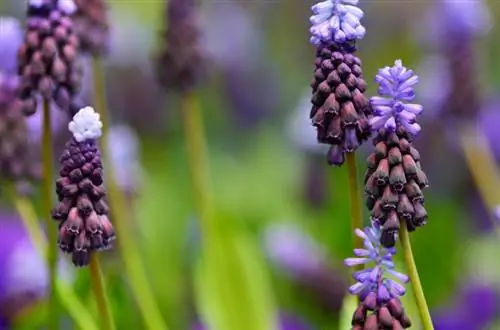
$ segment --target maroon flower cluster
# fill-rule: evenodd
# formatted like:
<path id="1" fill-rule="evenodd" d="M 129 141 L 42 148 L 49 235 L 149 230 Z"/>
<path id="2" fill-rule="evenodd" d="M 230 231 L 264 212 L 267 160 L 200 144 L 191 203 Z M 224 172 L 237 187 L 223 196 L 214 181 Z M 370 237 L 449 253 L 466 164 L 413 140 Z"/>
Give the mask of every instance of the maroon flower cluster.
<path id="1" fill-rule="evenodd" d="M 80 41 L 80 46 L 82 51 L 97 54 L 101 54 L 107 52 L 109 44 L 108 40 L 109 36 L 109 27 L 107 15 L 107 5 L 105 0 L 73 0 L 78 8 L 73 17 L 74 27 Z"/>
<path id="2" fill-rule="evenodd" d="M 345 153 L 355 151 L 370 135 L 370 131 L 367 117 L 372 111 L 368 100 L 364 95 L 366 88 L 366 83 L 363 77 L 362 64 L 358 57 L 354 55 L 352 50 L 335 45 L 319 45 L 316 56 L 314 78 L 311 84 L 313 92 L 312 101 L 312 107 L 310 115 L 313 124 L 317 129 L 317 136 L 318 142 L 331 145 L 328 155 L 328 163 L 339 166 L 345 162 Z"/>
<path id="3" fill-rule="evenodd" d="M 367 195 L 366 202 L 368 208 L 371 212 L 372 219 L 379 221 L 382 227 L 381 243 L 386 247 L 393 247 L 397 239 L 397 235 L 400 225 L 400 219 L 406 221 L 408 230 L 413 231 L 418 227 L 423 226 L 427 220 L 427 212 L 424 206 L 424 199 L 422 190 L 428 186 L 428 179 L 421 167 L 419 152 L 411 145 L 411 136 L 401 126 L 393 133 L 385 129 L 380 130 L 374 140 L 375 150 L 368 158 L 367 163 L 368 168 L 365 174 L 365 191 Z"/>
<path id="4" fill-rule="evenodd" d="M 46 1 L 39 5 L 29 4 L 27 26 L 24 42 L 18 53 L 18 70 L 21 77 L 20 98 L 22 102 L 22 110 L 27 116 L 36 112 L 37 95 L 41 95 L 45 100 L 53 100 L 62 110 L 68 110 L 74 97 L 80 86 L 82 71 L 77 59 L 79 44 L 78 38 L 74 32 L 72 20 L 67 14 L 59 9 L 56 1 Z"/>
<path id="5" fill-rule="evenodd" d="M 68 142 L 60 159 L 61 166 L 60 177 L 56 183 L 56 191 L 60 202 L 53 211 L 52 218 L 60 222 L 58 244 L 62 251 L 72 254 L 72 260 L 75 266 L 84 266 L 88 264 L 92 252 L 110 248 L 115 236 L 114 229 L 108 218 L 108 206 L 104 200 L 105 192 L 103 186 L 103 170 L 97 143 L 93 140 L 86 140 L 80 143 L 73 139 Z"/>
<path id="6" fill-rule="evenodd" d="M 374 292 L 370 292 L 360 303 L 353 314 L 352 325 L 353 325 L 352 330 L 401 330 L 411 327 L 411 322 L 405 312 L 399 299 L 395 297 L 384 303 L 377 301 L 377 296 Z"/>
<path id="7" fill-rule="evenodd" d="M 18 193 L 25 194 L 30 192 L 31 188 L 30 182 L 40 180 L 41 176 L 41 171 L 37 156 L 35 158 L 34 149 L 29 139 L 25 120 L 19 108 L 19 104 L 16 100 L 16 95 L 19 84 L 18 77 L 13 75 L 3 74 L 0 71 L 0 178 L 1 182 L 10 181 L 17 185 L 16 186 Z"/>
<path id="8" fill-rule="evenodd" d="M 200 32 L 197 17 L 196 5 L 194 0 L 173 0 L 168 1 L 166 13 L 168 25 L 163 35 L 164 43 L 157 60 L 158 70 L 158 78 L 161 85 L 168 89 L 176 89 L 181 91 L 185 91 L 194 88 L 202 79 L 205 75 L 205 60 L 200 45 Z"/>

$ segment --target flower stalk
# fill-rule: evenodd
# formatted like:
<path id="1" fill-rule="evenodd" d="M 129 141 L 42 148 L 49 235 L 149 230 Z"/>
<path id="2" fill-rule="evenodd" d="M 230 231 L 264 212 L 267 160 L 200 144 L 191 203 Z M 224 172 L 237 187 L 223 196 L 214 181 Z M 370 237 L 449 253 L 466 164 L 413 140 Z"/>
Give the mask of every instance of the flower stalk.
<path id="1" fill-rule="evenodd" d="M 102 320 L 102 326 L 104 330 L 114 330 L 116 329 L 107 297 L 102 273 L 99 261 L 97 256 L 94 252 L 90 257 L 90 261 L 89 265 L 91 281 L 92 287 L 97 304 L 99 314 Z"/>
<path id="2" fill-rule="evenodd" d="M 182 110 L 186 148 L 188 155 L 188 165 L 190 170 L 192 189 L 198 213 L 200 218 L 202 229 L 204 231 L 205 237 L 209 237 L 208 230 L 210 230 L 209 224 L 212 213 L 209 190 L 208 168 L 206 145 L 202 116 L 196 97 L 193 92 L 185 92 L 182 96 Z"/>
<path id="3" fill-rule="evenodd" d="M 415 261 L 414 260 L 409 233 L 405 221 L 401 221 L 401 227 L 400 225 L 399 235 L 402 247 L 404 258 L 408 273 L 412 286 L 414 298 L 417 306 L 422 324 L 424 330 L 434 330 L 433 324 L 422 286 L 420 280 Z"/>
<path id="4" fill-rule="evenodd" d="M 43 183 L 43 217 L 46 221 L 47 225 L 47 234 L 49 242 L 57 242 L 57 230 L 50 216 L 53 203 L 53 170 L 54 166 L 53 161 L 53 143 L 52 138 L 50 104 L 48 100 L 44 98 L 43 105 L 43 122 L 42 145 L 42 158 L 44 178 Z M 57 281 L 57 264 L 58 248 L 56 244 L 50 244 L 48 250 L 47 256 L 49 272 L 49 288 L 48 292 L 49 310 L 48 321 L 49 329 L 58 329 L 58 305 L 57 298 L 54 293 L 54 289 Z"/>
<path id="5" fill-rule="evenodd" d="M 169 329 L 165 323 L 155 300 L 153 292 L 151 288 L 144 270 L 136 240 L 127 223 L 127 203 L 125 197 L 116 182 L 112 172 L 106 178 L 106 183 L 109 193 L 110 210 L 114 221 L 113 223 L 120 239 L 118 239 L 119 250 L 123 260 L 125 268 L 129 278 L 132 291 L 135 297 L 147 328 L 152 329 Z M 103 123 L 103 137 L 101 141 L 101 149 L 103 153 L 102 161 L 105 167 L 112 171 L 112 167 L 109 163 L 110 159 L 109 154 L 109 146 L 107 142 L 108 135 L 109 121 L 103 71 L 101 58 L 94 54 L 92 57 L 93 81 L 94 89 L 94 102 L 96 106 L 100 111 L 101 119 Z"/>

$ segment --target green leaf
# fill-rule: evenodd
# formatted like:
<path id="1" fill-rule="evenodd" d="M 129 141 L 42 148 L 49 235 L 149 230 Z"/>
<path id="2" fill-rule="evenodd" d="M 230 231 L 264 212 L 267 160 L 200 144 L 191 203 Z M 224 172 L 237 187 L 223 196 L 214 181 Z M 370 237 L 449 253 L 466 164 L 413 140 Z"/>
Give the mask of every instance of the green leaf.
<path id="1" fill-rule="evenodd" d="M 253 241 L 245 234 L 236 230 L 224 231 L 220 227 L 205 238 L 205 247 L 196 269 L 195 281 L 197 300 L 203 319 L 211 330 L 272 330 L 276 329 L 274 301 L 272 294 L 269 280 L 262 257 Z"/>

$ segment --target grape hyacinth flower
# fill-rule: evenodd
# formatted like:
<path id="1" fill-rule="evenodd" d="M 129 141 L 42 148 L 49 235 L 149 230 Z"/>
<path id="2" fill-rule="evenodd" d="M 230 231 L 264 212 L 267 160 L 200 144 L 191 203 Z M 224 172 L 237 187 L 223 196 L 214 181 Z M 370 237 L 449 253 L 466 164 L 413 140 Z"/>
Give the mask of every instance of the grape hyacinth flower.
<path id="1" fill-rule="evenodd" d="M 428 178 L 421 168 L 419 151 L 412 145 L 412 139 L 420 132 L 420 127 L 416 122 L 416 116 L 421 113 L 423 109 L 421 105 L 409 103 L 414 97 L 413 87 L 419 79 L 398 60 L 392 68 L 387 67 L 379 71 L 375 80 L 380 84 L 379 91 L 380 97 L 373 97 L 370 101 L 375 115 L 370 119 L 372 129 L 378 132 L 373 142 L 376 150 L 367 158 L 368 168 L 365 174 L 366 205 L 371 212 L 372 219 L 380 222 L 382 232 L 381 239 L 382 244 L 387 247 L 393 247 L 397 239 L 397 235 L 400 225 L 400 221 L 406 221 L 408 230 L 412 231 L 426 223 L 427 217 L 422 190 L 428 186 Z"/>
<path id="2" fill-rule="evenodd" d="M 411 323 L 404 311 L 399 297 L 405 294 L 406 288 L 399 282 L 406 283 L 410 280 L 407 275 L 397 272 L 392 258 L 396 253 L 395 248 L 385 248 L 380 244 L 382 232 L 380 224 L 376 221 L 372 221 L 372 225 L 364 230 L 356 229 L 355 234 L 363 240 L 364 248 L 354 250 L 356 257 L 345 259 L 345 264 L 350 267 L 374 263 L 373 267 L 354 272 L 353 277 L 357 282 L 349 288 L 350 293 L 359 296 L 359 305 L 354 312 L 352 322 L 352 330 L 405 329 L 410 327 Z M 394 280 L 386 276 L 391 275 Z"/>
<path id="3" fill-rule="evenodd" d="M 205 62 L 200 45 L 200 33 L 195 1 L 193 0 L 172 0 L 167 2 L 166 15 L 166 20 L 168 24 L 163 33 L 164 41 L 157 60 L 158 72 L 158 78 L 161 85 L 167 89 L 175 89 L 183 92 L 194 88 L 201 80 L 205 73 Z"/>
<path id="4" fill-rule="evenodd" d="M 82 73 L 77 57 L 79 48 L 79 42 L 73 28 L 73 23 L 70 16 L 77 10 L 73 0 L 29 0 L 28 5 L 28 15 L 25 39 L 18 52 L 18 72 L 21 78 L 21 85 L 19 97 L 22 102 L 22 110 L 27 116 L 36 113 L 38 97 L 42 97 L 46 100 L 52 100 L 63 110 L 69 111 L 73 98 L 79 90 Z"/>
<path id="5" fill-rule="evenodd" d="M 356 6 L 359 0 L 327 0 L 312 6 L 313 15 L 310 19 L 313 25 L 310 31 L 312 35 L 310 42 L 317 46 L 314 77 L 311 83 L 312 93 L 310 118 L 317 129 L 317 142 L 331 145 L 327 157 L 329 164 L 340 166 L 345 162 L 345 154 L 355 151 L 370 135 L 370 131 L 367 118 L 371 113 L 369 102 L 363 94 L 366 90 L 366 83 L 363 78 L 362 63 L 354 54 L 356 50 L 356 40 L 364 38 L 365 30 L 360 21 L 363 15 L 363 11 Z"/>
<path id="6" fill-rule="evenodd" d="M 107 5 L 105 0 L 74 0 L 77 9 L 73 16 L 74 28 L 77 35 L 80 41 L 80 49 L 84 52 L 95 54 L 102 54 L 107 52 L 109 44 L 109 26 L 107 14 Z"/>
<path id="7" fill-rule="evenodd" d="M 7 182 L 12 182 L 19 194 L 28 194 L 31 190 L 31 186 L 30 182 L 41 180 L 41 170 L 38 156 L 33 149 L 35 149 L 29 138 L 28 129 L 23 115 L 20 111 L 19 103 L 16 100 L 16 96 L 19 86 L 19 80 L 16 75 L 5 73 L 0 70 L 0 179 L 3 184 Z M 0 48 L 4 45 L 0 43 Z"/>
<path id="8" fill-rule="evenodd" d="M 317 142 L 331 145 L 328 154 L 328 162 L 332 165 L 341 166 L 345 160 L 345 153 L 355 151 L 370 135 L 369 125 L 367 117 L 371 112 L 370 104 L 363 94 L 366 90 L 366 83 L 363 77 L 361 62 L 355 55 L 336 45 L 319 47 L 316 54 L 314 79 L 311 84 L 313 95 L 311 101 L 313 105 L 310 114 L 313 124 L 317 129 Z"/>
<path id="9" fill-rule="evenodd" d="M 114 229 L 107 215 L 109 210 L 104 198 L 106 194 L 103 186 L 103 168 L 96 139 L 100 137 L 102 124 L 97 113 L 90 106 L 80 110 L 73 118 L 68 127 L 73 134 L 73 138 L 68 142 L 60 159 L 61 169 L 59 173 L 61 177 L 56 182 L 56 191 L 60 203 L 53 209 L 52 218 L 60 222 L 58 244 L 63 252 L 72 254 L 72 260 L 75 266 L 84 266 L 88 265 L 91 253 L 105 249 L 109 249 L 115 237 Z"/>
<path id="10" fill-rule="evenodd" d="M 310 19 L 312 26 L 310 30 L 311 35 L 310 42 L 316 45 L 325 44 L 329 44 L 333 42 L 340 44 L 351 41 L 363 38 L 366 32 L 360 21 L 364 15 L 363 11 L 357 7 L 359 0 L 328 0 L 318 3 L 311 7 L 313 14 Z"/>

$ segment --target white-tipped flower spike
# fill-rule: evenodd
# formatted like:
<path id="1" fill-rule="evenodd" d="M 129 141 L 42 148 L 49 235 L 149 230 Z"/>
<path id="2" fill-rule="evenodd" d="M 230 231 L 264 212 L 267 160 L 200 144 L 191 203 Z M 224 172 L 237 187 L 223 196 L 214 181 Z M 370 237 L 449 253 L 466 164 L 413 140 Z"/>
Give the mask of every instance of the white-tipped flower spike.
<path id="1" fill-rule="evenodd" d="M 100 115 L 91 107 L 86 107 L 79 110 L 68 125 L 68 130 L 73 133 L 74 138 L 77 142 L 81 142 L 87 140 L 93 140 L 99 138 L 102 134 L 102 123 L 100 120 Z"/>
<path id="2" fill-rule="evenodd" d="M 77 9 L 77 7 L 74 1 L 72 0 L 59 0 L 58 3 L 58 9 L 68 15 L 71 15 L 75 13 Z"/>

